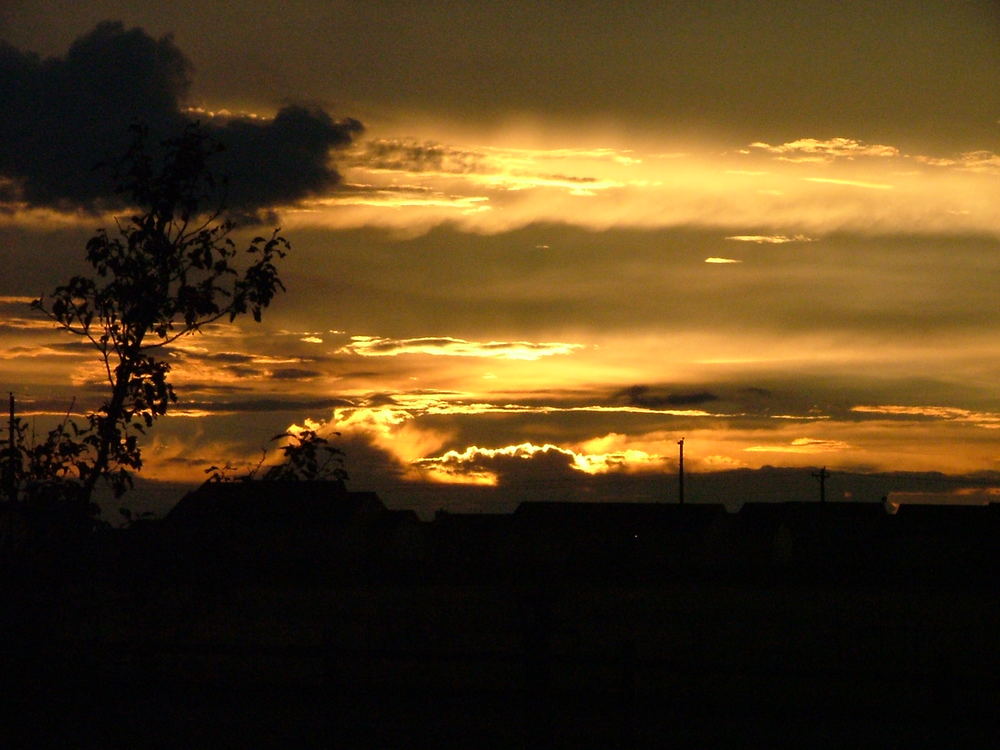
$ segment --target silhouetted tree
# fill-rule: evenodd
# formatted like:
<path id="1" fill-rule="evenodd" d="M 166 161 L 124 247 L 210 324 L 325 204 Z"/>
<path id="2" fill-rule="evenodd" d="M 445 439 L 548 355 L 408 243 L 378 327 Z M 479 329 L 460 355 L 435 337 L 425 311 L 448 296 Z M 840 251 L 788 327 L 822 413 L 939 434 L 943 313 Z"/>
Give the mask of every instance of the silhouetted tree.
<path id="1" fill-rule="evenodd" d="M 283 462 L 269 468 L 263 478 L 271 480 L 295 480 L 308 481 L 321 480 L 342 482 L 349 478 L 343 466 L 343 453 L 340 449 L 330 445 L 328 441 L 309 428 L 295 432 L 288 432 L 277 435 L 274 439 L 288 438 L 288 442 L 280 448 L 283 455 Z"/>
<path id="2" fill-rule="evenodd" d="M 344 483 L 349 477 L 344 466 L 342 450 L 330 444 L 313 429 L 300 429 L 295 431 L 286 431 L 275 436 L 272 441 L 287 439 L 286 443 L 279 449 L 283 456 L 280 463 L 269 466 L 260 479 L 276 481 L 330 481 Z M 225 482 L 254 481 L 264 464 L 268 453 L 264 450 L 258 463 L 243 474 L 235 474 L 239 467 L 228 463 L 222 467 L 212 466 L 204 471 L 209 474 L 208 483 Z"/>
<path id="3" fill-rule="evenodd" d="M 95 272 L 90 276 L 76 276 L 32 304 L 61 328 L 88 341 L 100 356 L 107 382 L 108 399 L 80 425 L 69 418 L 52 433 L 39 453 L 46 464 L 24 469 L 24 475 L 40 471 L 88 507 L 98 480 L 107 480 L 117 497 L 132 485 L 131 474 L 143 466 L 138 437 L 177 400 L 169 380 L 170 364 L 158 356 L 163 347 L 214 322 L 250 313 L 257 322 L 277 292 L 284 289 L 275 264 L 291 247 L 277 229 L 267 237 L 257 236 L 241 251 L 230 236 L 235 224 L 223 214 L 224 184 L 216 181 L 209 164 L 212 154 L 221 149 L 194 123 L 179 136 L 161 144 L 159 150 L 149 147 L 146 129 L 135 125 L 133 144 L 119 166 L 120 192 L 137 213 L 117 223 L 114 231 L 99 230 L 86 244 L 86 259 Z M 23 451 L 27 466 L 31 466 L 31 453 Z"/>

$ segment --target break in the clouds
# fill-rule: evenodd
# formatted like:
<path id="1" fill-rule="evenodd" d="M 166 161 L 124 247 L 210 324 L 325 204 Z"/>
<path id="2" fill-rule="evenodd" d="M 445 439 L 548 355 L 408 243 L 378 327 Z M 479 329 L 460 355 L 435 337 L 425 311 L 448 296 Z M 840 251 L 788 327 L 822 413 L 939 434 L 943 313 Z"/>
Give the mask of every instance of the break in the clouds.
<path id="1" fill-rule="evenodd" d="M 0 199 L 33 207 L 94 208 L 117 204 L 115 166 L 131 142 L 130 124 L 137 123 L 147 126 L 154 142 L 178 135 L 193 116 L 183 108 L 191 85 L 192 65 L 170 35 L 155 39 L 140 28 L 127 29 L 119 22 L 105 22 L 77 39 L 63 57 L 42 58 L 0 40 L 0 101 L 4 101 L 4 115 L 0 120 Z M 202 121 L 205 128 L 224 148 L 213 169 L 229 181 L 224 200 L 229 209 L 250 210 L 287 203 L 326 192 L 341 180 L 330 160 L 330 150 L 349 145 L 362 126 L 354 119 L 336 121 L 320 108 L 289 104 L 272 118 L 218 117 Z"/>

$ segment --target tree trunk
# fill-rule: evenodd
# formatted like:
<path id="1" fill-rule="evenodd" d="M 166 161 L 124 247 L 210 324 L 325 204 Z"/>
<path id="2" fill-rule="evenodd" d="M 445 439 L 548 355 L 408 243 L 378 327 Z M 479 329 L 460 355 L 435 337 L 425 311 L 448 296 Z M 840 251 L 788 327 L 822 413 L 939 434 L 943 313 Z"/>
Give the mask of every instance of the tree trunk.
<path id="1" fill-rule="evenodd" d="M 98 440 L 97 455 L 93 465 L 81 484 L 81 501 L 89 506 L 98 479 L 106 473 L 109 463 L 113 444 L 117 438 L 116 431 L 117 424 L 122 421 L 124 404 L 132 374 L 131 361 L 126 355 L 115 370 L 115 381 L 111 399 L 105 405 L 105 414 L 98 418 L 98 427 L 97 432 Z"/>

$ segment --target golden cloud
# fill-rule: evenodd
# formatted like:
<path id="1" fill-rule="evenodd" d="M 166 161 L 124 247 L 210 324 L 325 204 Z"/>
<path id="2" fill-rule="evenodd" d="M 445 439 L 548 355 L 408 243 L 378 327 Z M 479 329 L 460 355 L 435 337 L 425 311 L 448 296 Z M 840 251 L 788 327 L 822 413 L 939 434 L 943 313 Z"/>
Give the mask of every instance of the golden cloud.
<path id="1" fill-rule="evenodd" d="M 816 239 L 802 234 L 790 235 L 734 235 L 725 237 L 726 240 L 734 241 L 747 242 L 759 244 L 782 244 L 794 242 L 814 242 Z"/>
<path id="2" fill-rule="evenodd" d="M 709 145 L 666 153 L 661 149 L 594 147 L 527 148 L 522 146 L 419 144 L 391 148 L 366 161 L 363 150 L 344 170 L 348 189 L 287 210 L 288 224 L 340 228 L 381 226 L 414 236 L 445 222 L 478 233 L 504 232 L 535 223 L 558 222 L 600 230 L 615 227 L 649 228 L 694 225 L 745 229 L 764 225 L 789 227 L 788 233 L 742 232 L 731 236 L 753 242 L 809 241 L 815 234 L 846 230 L 868 233 L 1000 231 L 1000 218 L 996 209 L 1000 190 L 986 170 L 994 163 L 994 152 L 974 152 L 948 163 L 953 169 L 913 171 L 914 159 L 892 146 L 844 138 L 825 139 L 805 138 L 774 146 L 759 141 L 738 154 Z M 818 162 L 837 173 L 805 175 L 793 159 Z M 884 192 L 883 201 L 858 200 L 846 187 Z M 578 133 L 564 136 L 570 142 L 586 137 Z M 495 137 L 510 143 L 514 136 L 501 134 Z"/>
<path id="3" fill-rule="evenodd" d="M 449 337 L 426 337 L 403 339 L 392 339 L 370 336 L 351 336 L 351 342 L 337 352 L 368 357 L 395 356 L 406 354 L 419 354 L 445 356 L 495 358 L 532 361 L 548 356 L 570 354 L 584 345 L 558 342 L 528 342 L 524 341 L 504 342 L 500 341 L 478 342 Z"/>
<path id="4" fill-rule="evenodd" d="M 859 405 L 851 407 L 851 412 L 881 414 L 895 416 L 911 416 L 972 423 L 980 427 L 994 429 L 1000 429 L 1000 413 L 978 412 L 966 409 L 954 407 L 934 406 L 873 405 Z"/>
<path id="5" fill-rule="evenodd" d="M 852 159 L 860 156 L 869 157 L 898 157 L 901 153 L 896 147 L 879 144 L 867 144 L 851 138 L 838 137 L 824 140 L 812 138 L 803 138 L 777 145 L 760 142 L 750 143 L 750 148 L 757 149 L 791 159 L 804 157 L 815 157 L 825 160 L 840 158 Z"/>
<path id="6" fill-rule="evenodd" d="M 817 177 L 804 177 L 803 180 L 809 182 L 827 184 L 877 190 L 889 190 L 894 189 L 894 185 L 883 183 L 876 183 L 857 180 Z"/>
<path id="7" fill-rule="evenodd" d="M 921 155 L 913 157 L 918 161 L 931 166 L 946 167 L 953 167 L 974 172 L 980 172 L 993 173 L 1000 172 L 1000 156 L 994 152 L 985 150 L 978 150 L 960 154 L 957 158 L 938 158 Z"/>

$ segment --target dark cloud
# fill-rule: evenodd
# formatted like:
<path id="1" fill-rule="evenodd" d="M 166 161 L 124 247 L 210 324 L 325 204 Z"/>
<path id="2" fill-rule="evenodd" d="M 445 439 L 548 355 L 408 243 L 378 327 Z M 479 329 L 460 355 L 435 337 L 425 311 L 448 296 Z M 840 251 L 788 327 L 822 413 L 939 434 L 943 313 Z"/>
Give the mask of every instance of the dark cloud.
<path id="1" fill-rule="evenodd" d="M 224 393 L 228 394 L 233 393 L 246 393 L 252 390 L 251 386 L 228 384 L 221 384 L 213 382 L 196 381 L 184 382 L 184 386 L 185 391 L 195 391 L 201 393 Z"/>
<path id="2" fill-rule="evenodd" d="M 511 453 L 483 451 L 461 459 L 447 455 L 441 458 L 420 459 L 414 463 L 418 466 L 433 467 L 440 471 L 458 476 L 470 475 L 480 472 L 487 472 L 497 475 L 500 487 L 509 489 L 529 485 L 575 482 L 584 475 L 571 467 L 573 458 L 570 453 L 550 446 L 532 453 L 521 451 Z"/>
<path id="3" fill-rule="evenodd" d="M 499 476 L 499 488 L 510 490 L 529 490 L 543 488 L 554 492 L 571 485 L 589 485 L 588 476 L 572 468 L 572 456 L 559 450 L 549 449 L 534 454 L 528 459 L 521 455 L 513 456 L 499 455 L 481 463 L 478 468 L 494 471 Z"/>
<path id="4" fill-rule="evenodd" d="M 364 404 L 367 407 L 374 407 L 398 405 L 398 403 L 392 395 L 387 393 L 376 393 L 369 396 L 365 399 Z"/>
<path id="5" fill-rule="evenodd" d="M 285 399 L 264 398 L 227 401 L 188 401 L 178 404 L 177 408 L 189 410 L 197 410 L 209 412 L 230 412 L 253 413 L 276 412 L 312 412 L 354 405 L 348 400 L 336 398 L 298 399 Z"/>
<path id="6" fill-rule="evenodd" d="M 262 368 L 258 368 L 241 365 L 227 365 L 221 368 L 231 375 L 238 378 L 253 378 L 262 376 L 265 372 Z"/>
<path id="7" fill-rule="evenodd" d="M 386 352 L 391 352 L 397 349 L 409 346 L 419 346 L 444 348 L 450 344 L 455 343 L 453 339 L 442 337 L 422 337 L 403 340 L 386 339 L 374 342 L 364 345 L 364 349 L 377 353 Z"/>
<path id="8" fill-rule="evenodd" d="M 479 174 L 502 171 L 502 167 L 489 153 L 431 142 L 421 142 L 405 139 L 377 139 L 365 143 L 364 147 L 354 151 L 351 156 L 351 164 L 373 170 L 382 170 L 418 173 L 437 173 L 462 175 Z M 515 170 L 513 175 L 530 175 L 536 179 L 585 185 L 598 182 L 597 177 L 569 175 L 562 173 L 537 173 Z M 427 187 L 400 185 L 390 191 L 383 188 L 374 192 L 386 194 L 392 192 L 405 194 L 427 192 Z M 358 190 L 363 186 L 353 186 Z"/>
<path id="9" fill-rule="evenodd" d="M 598 182 L 598 178 L 586 176 L 575 176 L 557 173 L 546 174 L 544 173 L 537 176 L 541 179 L 563 182 L 567 182 L 583 184 L 590 184 Z"/>
<path id="10" fill-rule="evenodd" d="M 5 116 L 0 119 L 0 173 L 18 181 L 22 198 L 35 205 L 88 204 L 111 193 L 110 175 L 95 175 L 95 165 L 123 153 L 129 141 L 128 125 L 135 120 L 152 124 L 166 132 L 178 130 L 184 121 L 179 109 L 190 83 L 190 65 L 169 36 L 156 41 L 137 28 L 127 31 L 120 24 L 104 23 L 73 43 L 65 57 L 44 60 L 0 41 L 0 98 L 5 104 Z"/>
<path id="11" fill-rule="evenodd" d="M 253 366 L 242 364 L 229 364 L 221 368 L 236 378 L 253 378 L 266 377 L 279 380 L 298 380 L 309 379 L 321 376 L 322 372 L 314 370 L 299 368 L 288 368 L 272 371 L 264 367 Z"/>
<path id="12" fill-rule="evenodd" d="M 275 371 L 271 374 L 272 379 L 285 380 L 307 380 L 321 376 L 323 373 L 316 370 L 297 368 L 287 368 Z"/>
<path id="13" fill-rule="evenodd" d="M 236 208 L 251 208 L 267 205 L 290 203 L 310 195 L 320 194 L 340 182 L 340 174 L 329 164 L 329 150 L 350 144 L 354 136 L 362 131 L 361 122 L 351 119 L 336 122 L 323 110 L 315 107 L 289 106 L 280 110 L 273 120 L 264 123 L 235 119 L 212 132 L 227 149 L 221 154 L 220 172 L 228 178 L 227 204 Z"/>
<path id="14" fill-rule="evenodd" d="M 178 361 L 208 363 L 223 363 L 223 367 L 235 367 L 252 364 L 260 365 L 296 362 L 294 363 L 316 362 L 316 358 L 286 358 L 271 363 L 267 355 L 247 352 L 233 351 L 212 352 L 208 353 L 197 351 L 171 350 L 168 355 Z"/>
<path id="15" fill-rule="evenodd" d="M 658 408 L 700 405 L 718 400 L 718 395 L 705 391 L 685 393 L 666 393 L 644 385 L 635 385 L 624 389 L 614 394 L 611 398 L 618 403 L 624 403 L 630 406 L 637 406 L 645 408 Z"/>
<path id="16" fill-rule="evenodd" d="M 178 134 L 191 118 L 182 108 L 191 82 L 191 65 L 169 35 L 156 40 L 140 28 L 127 29 L 119 22 L 104 22 L 74 42 L 65 57 L 44 59 L 0 41 L 0 98 L 6 109 L 0 121 L 0 179 L 0 199 L 19 199 L 36 206 L 96 208 L 115 204 L 113 168 L 97 169 L 123 156 L 131 140 L 129 126 L 136 121 L 147 125 L 154 143 Z M 229 209 L 248 211 L 292 201 L 327 190 L 341 179 L 329 161 L 329 150 L 347 145 L 362 128 L 356 120 L 334 121 L 323 109 L 287 105 L 271 121 L 240 118 L 204 123 L 206 130 L 225 147 L 214 168 L 228 183 L 225 200 Z"/>
<path id="17" fill-rule="evenodd" d="M 9 346 L 4 348 L 4 352 L 7 356 L 16 355 L 57 354 L 63 353 L 72 354 L 84 354 L 95 351 L 89 342 L 74 341 L 69 343 L 55 343 Z M 0 323 L 0 334 L 22 332 L 29 329 L 5 326 Z"/>
<path id="18" fill-rule="evenodd" d="M 254 359 L 253 355 L 236 352 L 221 352 L 213 354 L 201 355 L 200 359 L 213 360 L 237 364 L 241 364 L 250 362 Z M 185 357 L 190 359 L 195 358 L 190 353 L 185 353 Z"/>
<path id="19" fill-rule="evenodd" d="M 344 452 L 345 466 L 350 478 L 353 489 L 370 489 L 379 488 L 399 482 L 405 473 L 406 467 L 392 454 L 373 443 L 370 435 L 358 432 L 350 432 L 340 435 L 327 435 L 327 439 L 336 447 Z"/>
<path id="20" fill-rule="evenodd" d="M 443 172 L 457 174 L 469 174 L 483 171 L 484 154 L 475 151 L 460 149 L 434 142 L 421 142 L 403 139 L 378 139 L 367 142 L 364 149 L 356 154 L 356 162 L 372 169 L 378 169 L 414 172 Z"/>

